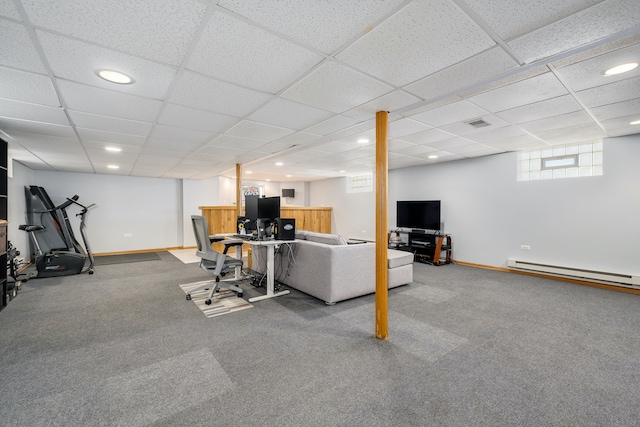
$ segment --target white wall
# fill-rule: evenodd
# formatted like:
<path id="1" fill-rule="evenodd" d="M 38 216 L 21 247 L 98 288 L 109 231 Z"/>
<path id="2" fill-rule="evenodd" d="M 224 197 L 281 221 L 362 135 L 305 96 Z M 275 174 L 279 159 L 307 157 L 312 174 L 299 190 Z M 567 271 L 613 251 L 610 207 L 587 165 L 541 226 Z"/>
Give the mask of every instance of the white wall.
<path id="1" fill-rule="evenodd" d="M 389 230 L 395 229 L 396 200 L 441 200 L 444 232 L 452 235 L 455 260 L 504 268 L 508 258 L 573 267 L 635 275 L 640 275 L 638 256 L 640 252 L 640 173 L 640 135 L 607 139 L 604 143 L 604 176 L 523 182 L 516 181 L 516 154 L 512 153 L 389 171 Z M 333 231 L 346 237 L 375 238 L 375 193 L 346 194 L 346 178 L 311 182 L 312 206 L 333 206 Z M 520 245 L 530 245 L 531 251 L 520 250 Z"/>
<path id="2" fill-rule="evenodd" d="M 19 230 L 19 225 L 26 224 L 26 202 L 24 192 L 25 186 L 33 185 L 35 182 L 35 175 L 34 171 L 17 162 L 13 162 L 12 175 L 8 180 L 8 219 L 9 223 L 8 228 L 8 240 L 21 252 L 21 256 L 29 258 L 29 238 L 26 232 Z"/>
<path id="3" fill-rule="evenodd" d="M 79 202 L 83 204 L 97 204 L 87 215 L 87 234 L 93 252 L 98 253 L 140 250 L 182 246 L 182 180 L 91 174 L 35 171 L 36 184 L 45 188 L 54 203 L 59 204 L 75 194 L 79 196 Z M 79 210 L 75 207 L 70 207 L 67 212 L 75 225 L 75 215 Z M 80 233 L 75 229 L 77 239 L 81 240 Z"/>
<path id="4" fill-rule="evenodd" d="M 310 200 L 311 206 L 320 207 L 332 207 L 332 232 L 340 234 L 347 238 L 375 240 L 375 212 L 376 202 L 374 193 L 346 193 L 347 178 L 339 178 L 310 182 L 311 196 Z"/>

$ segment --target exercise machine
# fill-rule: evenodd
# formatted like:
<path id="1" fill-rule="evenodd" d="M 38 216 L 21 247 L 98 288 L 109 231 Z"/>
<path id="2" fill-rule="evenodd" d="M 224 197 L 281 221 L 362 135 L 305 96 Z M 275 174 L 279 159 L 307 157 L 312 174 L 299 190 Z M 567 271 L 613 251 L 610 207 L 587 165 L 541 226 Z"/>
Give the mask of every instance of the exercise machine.
<path id="1" fill-rule="evenodd" d="M 58 206 L 54 205 L 44 188 L 36 186 L 25 187 L 28 224 L 20 225 L 19 229 L 28 233 L 33 244 L 37 274 L 35 277 L 52 277 L 84 273 L 93 274 L 94 260 L 86 235 L 86 214 L 95 204 L 86 206 L 78 202 L 79 197 L 75 195 Z M 75 216 L 80 217 L 80 232 L 84 243 L 84 247 L 76 240 L 66 209 L 72 205 L 77 205 L 82 210 Z M 89 264 L 86 269 L 85 266 L 88 257 Z"/>

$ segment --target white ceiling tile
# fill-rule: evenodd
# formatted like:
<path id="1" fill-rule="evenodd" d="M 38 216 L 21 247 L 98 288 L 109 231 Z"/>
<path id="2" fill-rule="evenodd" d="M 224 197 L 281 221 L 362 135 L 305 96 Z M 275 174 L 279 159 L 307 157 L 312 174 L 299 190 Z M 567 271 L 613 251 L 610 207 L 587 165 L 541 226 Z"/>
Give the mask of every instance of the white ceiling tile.
<path id="1" fill-rule="evenodd" d="M 405 85 L 492 47 L 496 43 L 451 1 L 435 0 L 427 2 L 413 2 L 340 53 L 336 57 L 346 63 L 398 86 Z"/>
<path id="2" fill-rule="evenodd" d="M 141 136 L 145 137 L 151 129 L 152 123 L 115 118 L 74 111 L 69 111 L 68 113 L 76 127 L 85 128 L 96 130 L 101 130 L 107 132 L 117 129 L 119 133 Z"/>
<path id="3" fill-rule="evenodd" d="M 604 138 L 607 135 L 595 124 L 590 123 L 586 124 L 581 124 L 573 126 L 568 126 L 551 130 L 533 133 L 534 135 L 551 144 L 566 144 L 578 142 L 597 140 Z"/>
<path id="4" fill-rule="evenodd" d="M 355 108 L 344 113 L 344 115 L 360 120 L 368 120 L 375 119 L 377 111 L 394 111 L 417 103 L 423 100 L 401 90 L 396 90 Z"/>
<path id="5" fill-rule="evenodd" d="M 640 98 L 640 76 L 639 76 L 585 90 L 576 93 L 577 97 L 588 107 L 592 108 L 617 103 L 634 99 Z"/>
<path id="6" fill-rule="evenodd" d="M 469 100 L 493 113 L 541 101 L 545 99 L 551 98 L 567 94 L 568 92 L 553 74 L 549 72 L 505 86 L 471 97 Z"/>
<path id="7" fill-rule="evenodd" d="M 67 138 L 77 138 L 71 126 L 59 125 L 47 123 L 35 122 L 5 118 L 0 118 L 0 129 L 10 134 L 13 132 L 20 133 L 29 133 L 43 135 L 55 136 Z"/>
<path id="8" fill-rule="evenodd" d="M 339 115 L 335 115 L 329 119 L 308 128 L 304 131 L 313 134 L 325 136 L 342 130 L 349 127 L 356 125 L 359 121 L 345 116 Z"/>
<path id="9" fill-rule="evenodd" d="M 42 63 L 40 58 L 24 26 L 10 21 L 0 20 L 0 34 L 2 34 L 2 43 L 0 43 L 0 65 L 6 65 L 27 71 L 31 71 L 41 73 L 46 73 L 46 70 Z"/>
<path id="10" fill-rule="evenodd" d="M 571 113 L 550 117 L 520 124 L 519 127 L 534 134 L 539 134 L 540 132 L 572 126 L 586 124 L 593 124 L 593 121 L 587 113 L 583 111 L 578 111 Z"/>
<path id="11" fill-rule="evenodd" d="M 200 148 L 205 144 L 202 141 L 186 139 L 182 139 L 178 142 L 174 139 L 168 139 L 156 137 L 149 137 L 145 143 L 141 152 L 143 154 L 149 153 L 152 150 L 160 150 L 170 152 L 172 152 L 175 157 L 179 158 L 183 158 L 187 156 L 192 152 Z"/>
<path id="12" fill-rule="evenodd" d="M 453 136 L 451 134 L 437 129 L 428 129 L 430 130 L 423 131 L 413 134 L 404 136 L 398 139 L 416 144 L 425 145 L 429 145 L 434 142 L 450 138 Z"/>
<path id="13" fill-rule="evenodd" d="M 186 66 L 192 70 L 243 86 L 275 94 L 324 58 L 319 55 L 227 14 L 216 11 L 209 20 Z M 239 51 L 243 54 L 232 54 Z"/>
<path id="14" fill-rule="evenodd" d="M 636 115 L 640 116 L 640 97 L 626 101 L 607 105 L 599 107 L 592 108 L 591 111 L 596 118 L 601 121 L 628 116 L 631 111 Z"/>
<path id="15" fill-rule="evenodd" d="M 228 83 L 216 80 L 190 72 L 184 72 L 179 77 L 169 99 L 173 103 L 185 106 L 224 114 L 237 117 L 242 117 L 250 113 L 270 99 L 271 95 L 244 88 Z"/>
<path id="16" fill-rule="evenodd" d="M 261 140 L 268 141 L 276 140 L 292 133 L 294 133 L 294 130 L 268 125 L 247 120 L 242 120 L 227 131 L 227 134 L 232 135 Z"/>
<path id="17" fill-rule="evenodd" d="M 566 67 L 558 68 L 557 72 L 567 86 L 574 91 L 578 91 L 626 79 L 631 77 L 640 75 L 640 67 L 627 73 L 611 76 L 606 76 L 602 73 L 608 69 L 621 64 L 631 62 L 638 62 L 640 59 L 640 43 L 627 48 L 600 55 L 581 62 L 575 63 Z"/>
<path id="18" fill-rule="evenodd" d="M 223 132 L 229 127 L 236 123 L 238 119 L 234 117 L 207 111 L 190 108 L 174 104 L 165 104 L 157 123 L 173 126 L 187 128 L 215 133 Z"/>
<path id="19" fill-rule="evenodd" d="M 333 62 L 326 62 L 283 93 L 282 97 L 337 113 L 341 113 L 365 103 L 393 90 L 393 87 L 375 80 L 360 73 Z"/>
<path id="20" fill-rule="evenodd" d="M 408 118 L 403 118 L 389 123 L 389 131 L 388 133 L 390 138 L 398 138 L 420 132 L 426 130 L 431 129 L 431 126 L 425 124 L 421 122 Z"/>
<path id="21" fill-rule="evenodd" d="M 296 133 L 289 135 L 277 140 L 275 142 L 284 144 L 290 146 L 294 146 L 303 145 L 313 141 L 318 141 L 323 140 L 316 135 L 302 132 L 296 132 Z"/>
<path id="22" fill-rule="evenodd" d="M 229 135 L 220 135 L 211 141 L 206 147 L 208 152 L 211 147 L 226 148 L 231 148 L 231 149 L 247 151 L 256 149 L 264 145 L 265 145 L 265 141 Z"/>
<path id="23" fill-rule="evenodd" d="M 332 116 L 329 112 L 281 98 L 274 98 L 266 104 L 247 117 L 250 120 L 275 126 L 298 130 L 301 130 L 324 120 Z"/>
<path id="24" fill-rule="evenodd" d="M 513 58 L 506 53 L 500 46 L 488 50 L 415 82 L 405 87 L 404 89 L 425 99 L 432 99 L 445 96 L 465 88 L 468 88 L 491 81 L 499 74 L 514 68 L 518 65 Z"/>
<path id="25" fill-rule="evenodd" d="M 450 138 L 434 142 L 427 144 L 431 147 L 436 149 L 441 150 L 449 151 L 449 148 L 464 146 L 468 145 L 473 142 L 464 138 L 456 137 L 452 137 L 454 138 Z"/>
<path id="26" fill-rule="evenodd" d="M 424 145 L 413 144 L 397 150 L 395 152 L 399 154 L 409 156 L 413 156 L 417 155 L 432 152 L 437 150 L 431 147 Z"/>
<path id="27" fill-rule="evenodd" d="M 176 73 L 176 69 L 168 66 L 137 58 L 133 56 L 82 42 L 43 31 L 38 31 L 38 36 L 49 63 L 56 77 L 78 82 L 110 90 L 151 98 L 164 99 L 172 80 Z M 135 83 L 125 85 L 108 82 L 96 75 L 96 71 L 102 69 L 119 71 L 135 79 Z"/>
<path id="28" fill-rule="evenodd" d="M 518 38 L 508 43 L 514 50 L 527 64 L 574 48 L 592 43 L 617 33 L 635 27 L 640 20 L 640 10 L 636 0 L 611 0 L 602 2 L 549 25 Z"/>
<path id="29" fill-rule="evenodd" d="M 464 0 L 466 4 L 504 40 L 509 40 L 533 31 L 578 12 L 603 0 L 565 0 L 560 2 L 555 0 L 539 0 L 527 2 L 515 2 L 511 0 Z"/>
<path id="30" fill-rule="evenodd" d="M 171 141 L 175 141 L 175 145 L 179 146 L 186 143 L 193 143 L 197 145 L 203 145 L 213 138 L 215 135 L 210 132 L 158 124 L 155 124 L 149 135 L 149 139 L 166 139 Z"/>
<path id="31" fill-rule="evenodd" d="M 4 98 L 56 107 L 61 106 L 50 79 L 44 76 L 10 69 L 0 68 L 0 97 Z"/>
<path id="32" fill-rule="evenodd" d="M 146 137 L 110 132 L 100 131 L 92 129 L 76 128 L 77 133 L 83 141 L 93 141 L 101 143 L 104 145 L 108 144 L 119 145 L 141 146 L 145 143 Z"/>
<path id="33" fill-rule="evenodd" d="M 417 114 L 413 115 L 411 118 L 434 127 L 438 127 L 468 119 L 477 118 L 481 117 L 485 115 L 489 115 L 488 111 L 466 100 L 463 100 Z"/>
<path id="34" fill-rule="evenodd" d="M 4 99 L 0 98 L 0 117 L 11 117 L 19 119 L 56 124 L 66 125 L 70 124 L 68 119 L 61 107 L 53 107 Z"/>
<path id="35" fill-rule="evenodd" d="M 67 106 L 70 110 L 81 111 L 101 115 L 141 121 L 151 122 L 155 121 L 162 105 L 161 101 L 136 96 L 80 84 L 58 79 L 57 84 L 63 99 Z"/>
<path id="36" fill-rule="evenodd" d="M 574 97 L 570 95 L 565 95 L 553 98 L 502 111 L 496 115 L 507 121 L 514 124 L 536 120 L 557 115 L 565 114 L 576 111 L 581 110 L 580 104 L 576 101 Z"/>
<path id="37" fill-rule="evenodd" d="M 180 65 L 208 6 L 196 0 L 155 0 L 151 2 L 144 0 L 129 0 L 125 2 L 105 2 L 101 0 L 68 0 L 50 3 L 37 0 L 21 0 L 32 23 L 36 25 L 78 38 L 149 59 L 174 65 Z"/>
<path id="38" fill-rule="evenodd" d="M 327 4 L 322 2 L 302 2 L 295 0 L 290 0 L 274 2 L 249 2 L 242 0 L 222 0 L 217 3 L 223 7 L 248 18 L 276 32 L 283 34 L 304 45 L 310 46 L 329 55 L 357 35 L 365 31 L 384 16 L 397 8 L 404 1 L 398 0 L 360 0 L 357 4 L 338 1 L 331 3 L 331 19 L 327 11 Z"/>
<path id="39" fill-rule="evenodd" d="M 9 1 L 4 1 L 6 2 L 0 2 L 0 16 L 4 16 L 18 20 L 21 20 L 21 17 L 14 3 Z"/>
<path id="40" fill-rule="evenodd" d="M 640 125 L 631 125 L 630 122 L 640 120 L 640 109 L 637 114 L 623 117 L 619 117 L 607 120 L 600 122 L 607 132 L 607 136 L 618 136 L 634 134 L 640 134 Z"/>

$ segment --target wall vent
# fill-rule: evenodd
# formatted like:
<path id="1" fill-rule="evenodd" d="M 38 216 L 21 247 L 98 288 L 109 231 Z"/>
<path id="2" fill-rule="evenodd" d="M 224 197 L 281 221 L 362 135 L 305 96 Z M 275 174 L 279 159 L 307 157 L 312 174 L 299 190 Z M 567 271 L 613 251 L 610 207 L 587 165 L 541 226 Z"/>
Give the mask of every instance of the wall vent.
<path id="1" fill-rule="evenodd" d="M 614 284 L 636 288 L 640 288 L 640 277 L 631 275 L 573 268 L 537 263 L 508 259 L 507 266 L 512 269 L 544 274 L 562 277 L 578 279 L 589 281 Z"/>
<path id="2" fill-rule="evenodd" d="M 486 120 L 480 119 L 476 119 L 465 123 L 477 128 L 479 128 L 486 127 L 491 125 L 491 123 L 484 121 Z"/>

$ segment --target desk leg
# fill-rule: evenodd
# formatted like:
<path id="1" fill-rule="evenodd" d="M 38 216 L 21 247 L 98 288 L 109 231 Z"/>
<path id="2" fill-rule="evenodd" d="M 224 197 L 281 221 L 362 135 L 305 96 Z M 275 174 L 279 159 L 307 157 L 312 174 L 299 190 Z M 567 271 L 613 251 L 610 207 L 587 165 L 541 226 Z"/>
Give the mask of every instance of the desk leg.
<path id="1" fill-rule="evenodd" d="M 242 260 L 242 245 L 236 245 L 235 248 L 235 258 Z M 242 266 L 236 266 L 235 269 L 235 279 L 237 280 L 241 280 L 242 278 Z"/>
<path id="2" fill-rule="evenodd" d="M 276 293 L 274 291 L 275 286 L 274 285 L 274 245 L 267 245 L 267 291 L 266 295 L 259 296 L 251 298 L 247 301 L 254 302 L 275 297 L 288 294 L 291 292 L 286 290 Z"/>

